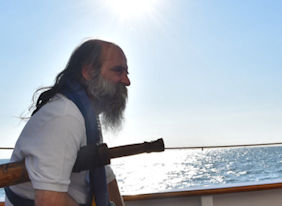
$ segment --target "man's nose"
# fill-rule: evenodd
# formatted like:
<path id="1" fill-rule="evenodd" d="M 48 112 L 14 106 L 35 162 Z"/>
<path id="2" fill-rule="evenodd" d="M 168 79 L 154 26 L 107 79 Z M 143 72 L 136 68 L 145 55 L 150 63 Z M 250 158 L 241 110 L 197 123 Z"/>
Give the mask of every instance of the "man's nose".
<path id="1" fill-rule="evenodd" d="M 121 84 L 122 83 L 126 86 L 130 86 L 130 81 L 127 74 L 125 75 L 123 75 L 121 80 Z"/>

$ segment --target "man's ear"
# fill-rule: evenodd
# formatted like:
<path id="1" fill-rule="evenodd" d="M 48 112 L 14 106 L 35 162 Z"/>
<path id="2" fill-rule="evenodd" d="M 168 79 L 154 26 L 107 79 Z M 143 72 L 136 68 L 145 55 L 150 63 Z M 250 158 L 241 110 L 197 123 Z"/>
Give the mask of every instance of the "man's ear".
<path id="1" fill-rule="evenodd" d="M 91 68 L 90 66 L 83 66 L 81 71 L 82 73 L 83 78 L 86 80 L 90 80 L 91 78 L 90 72 Z"/>

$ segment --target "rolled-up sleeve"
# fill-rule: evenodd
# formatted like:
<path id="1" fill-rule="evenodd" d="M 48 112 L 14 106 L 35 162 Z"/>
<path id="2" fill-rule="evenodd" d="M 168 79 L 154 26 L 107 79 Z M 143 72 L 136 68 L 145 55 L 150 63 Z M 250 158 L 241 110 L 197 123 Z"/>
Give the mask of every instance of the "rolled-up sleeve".
<path id="1" fill-rule="evenodd" d="M 77 119 L 72 116 L 63 116 L 54 118 L 46 122 L 37 129 L 38 133 L 31 135 L 34 137 L 28 141 L 31 143 L 23 145 L 22 150 L 26 155 L 25 160 L 26 166 L 32 185 L 34 189 L 48 190 L 62 192 L 67 192 L 70 182 L 70 178 L 73 166 L 76 159 L 77 153 L 81 145 L 81 142 L 85 128 L 83 124 Z"/>

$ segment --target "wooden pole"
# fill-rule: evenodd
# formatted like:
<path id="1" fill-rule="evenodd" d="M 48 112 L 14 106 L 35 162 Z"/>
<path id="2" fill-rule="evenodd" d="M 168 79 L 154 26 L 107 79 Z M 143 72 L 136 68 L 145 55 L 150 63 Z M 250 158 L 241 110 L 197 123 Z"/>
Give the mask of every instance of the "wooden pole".
<path id="1" fill-rule="evenodd" d="M 122 157 L 132 155 L 143 153 L 158 152 L 164 151 L 164 144 L 163 139 L 158 139 L 158 140 L 150 142 L 144 142 L 144 143 L 128 145 L 110 148 L 105 147 L 105 144 L 103 144 L 103 147 L 97 149 L 98 153 L 97 155 L 101 157 L 102 160 L 105 156 L 111 159 L 114 158 Z M 17 162 L 13 162 L 0 165 L 0 188 L 21 183 L 28 181 L 29 181 L 29 179 L 24 160 Z M 105 165 L 111 161 L 103 161 Z M 98 167 L 102 165 L 99 165 L 94 164 L 93 163 L 94 167 Z"/>
<path id="2" fill-rule="evenodd" d="M 21 183 L 25 182 L 29 180 L 28 173 L 27 173 L 24 161 L 25 160 L 18 162 L 13 162 L 5 164 L 0 165 L 0 187 L 4 187 L 7 186 Z"/>

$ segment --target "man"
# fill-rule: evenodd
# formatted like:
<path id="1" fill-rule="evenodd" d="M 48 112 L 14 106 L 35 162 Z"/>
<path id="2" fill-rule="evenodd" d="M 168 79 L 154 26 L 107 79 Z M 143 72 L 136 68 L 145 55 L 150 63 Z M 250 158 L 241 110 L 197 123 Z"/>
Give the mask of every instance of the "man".
<path id="1" fill-rule="evenodd" d="M 99 115 L 105 128 L 118 129 L 123 119 L 123 112 L 125 108 L 127 97 L 127 87 L 131 84 L 128 76 L 127 61 L 123 51 L 115 44 L 99 40 L 89 40 L 80 45 L 72 54 L 66 67 L 56 78 L 55 84 L 40 94 L 31 117 L 22 132 L 16 144 L 11 160 L 16 161 L 24 159 L 29 176 L 31 181 L 6 188 L 6 205 L 17 205 L 17 199 L 23 205 L 49 206 L 62 205 L 89 205 L 95 200 L 97 205 L 108 205 L 106 192 L 108 191 L 109 197 L 116 205 L 124 205 L 114 175 L 109 167 L 106 168 L 107 183 L 109 187 L 104 187 L 105 177 L 105 172 L 103 168 L 77 173 L 72 172 L 79 149 L 86 145 L 101 142 L 101 133 L 99 121 Z"/>

